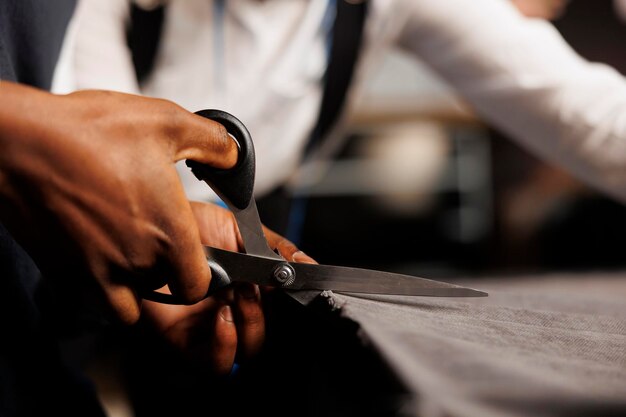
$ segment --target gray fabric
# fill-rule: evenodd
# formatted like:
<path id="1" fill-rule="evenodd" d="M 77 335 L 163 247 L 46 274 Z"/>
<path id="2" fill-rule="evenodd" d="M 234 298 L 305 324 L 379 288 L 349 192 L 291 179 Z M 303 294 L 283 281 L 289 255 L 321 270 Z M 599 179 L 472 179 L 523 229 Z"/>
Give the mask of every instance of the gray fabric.
<path id="1" fill-rule="evenodd" d="M 533 416 L 626 415 L 626 274 L 598 274 L 554 275 L 527 277 L 488 279 L 459 283 L 490 292 L 490 297 L 471 299 L 355 295 L 323 293 L 332 307 L 340 309 L 341 315 L 359 323 L 364 340 L 372 344 L 413 394 L 404 409 L 406 415 L 425 417 L 454 416 Z"/>

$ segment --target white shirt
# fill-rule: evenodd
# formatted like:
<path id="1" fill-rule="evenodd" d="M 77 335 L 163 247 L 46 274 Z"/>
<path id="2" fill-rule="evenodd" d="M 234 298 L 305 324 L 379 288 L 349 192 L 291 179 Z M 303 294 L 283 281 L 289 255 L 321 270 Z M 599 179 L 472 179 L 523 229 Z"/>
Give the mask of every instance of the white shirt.
<path id="1" fill-rule="evenodd" d="M 400 47 L 427 63 L 474 108 L 483 119 L 506 132 L 524 147 L 565 168 L 590 184 L 626 203 L 626 83 L 621 74 L 606 65 L 590 63 L 580 57 L 568 46 L 550 23 L 524 17 L 505 0 L 371 0 L 364 47 L 348 105 L 358 97 L 365 75 L 389 48 Z M 225 82 L 216 83 L 215 35 L 213 0 L 169 0 L 162 46 L 153 76 L 142 91 L 137 86 L 124 36 L 128 12 L 127 0 L 82 0 L 75 18 L 76 35 L 71 54 L 74 88 L 103 88 L 150 95 L 170 99 L 193 111 L 213 107 L 231 112 L 243 121 L 252 133 L 257 153 L 257 193 L 261 194 L 289 179 L 299 164 L 302 150 L 316 119 L 321 95 L 321 79 L 326 61 L 322 23 L 327 0 L 228 0 L 224 18 Z M 180 171 L 191 199 L 206 199 L 206 186 L 194 190 L 199 183 L 185 169 Z"/>

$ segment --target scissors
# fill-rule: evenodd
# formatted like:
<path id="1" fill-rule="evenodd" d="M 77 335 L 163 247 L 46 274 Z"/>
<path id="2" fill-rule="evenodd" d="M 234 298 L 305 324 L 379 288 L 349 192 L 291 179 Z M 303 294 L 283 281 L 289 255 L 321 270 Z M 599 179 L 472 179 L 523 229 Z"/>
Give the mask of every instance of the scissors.
<path id="1" fill-rule="evenodd" d="M 208 246 L 203 247 L 213 276 L 206 297 L 211 296 L 215 291 L 237 281 L 244 281 L 263 286 L 279 287 L 287 291 L 310 290 L 331 290 L 337 292 L 400 295 L 446 297 L 481 297 L 489 295 L 484 292 L 448 283 L 407 275 L 375 270 L 338 266 L 289 262 L 270 248 L 265 237 L 254 197 L 255 159 L 254 147 L 250 133 L 241 121 L 229 113 L 219 110 L 199 110 L 196 114 L 222 124 L 238 145 L 238 158 L 234 167 L 229 169 L 218 169 L 190 160 L 185 162 L 198 179 L 206 182 L 225 203 L 233 213 L 240 231 L 245 253 L 235 252 Z M 142 298 L 167 304 L 185 304 L 182 300 L 173 295 L 155 291 L 144 293 Z"/>

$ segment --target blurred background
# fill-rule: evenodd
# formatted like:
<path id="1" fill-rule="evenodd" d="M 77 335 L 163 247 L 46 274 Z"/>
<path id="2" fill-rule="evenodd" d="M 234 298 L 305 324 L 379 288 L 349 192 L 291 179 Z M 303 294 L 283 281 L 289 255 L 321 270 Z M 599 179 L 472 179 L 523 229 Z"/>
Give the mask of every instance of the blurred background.
<path id="1" fill-rule="evenodd" d="M 589 188 L 565 172 L 527 153 L 503 134 L 483 122 L 424 64 L 400 52 L 389 53 L 376 73 L 368 79 L 366 93 L 350 114 L 348 136 L 344 147 L 321 178 L 299 191 L 311 195 L 300 248 L 321 262 L 376 268 L 435 276 L 513 272 L 620 268 L 626 265 L 626 208 Z M 527 15 L 552 21 L 570 45 L 586 59 L 610 64 L 623 73 L 626 69 L 626 25 L 620 1 L 609 0 L 516 0 L 516 5 Z"/>

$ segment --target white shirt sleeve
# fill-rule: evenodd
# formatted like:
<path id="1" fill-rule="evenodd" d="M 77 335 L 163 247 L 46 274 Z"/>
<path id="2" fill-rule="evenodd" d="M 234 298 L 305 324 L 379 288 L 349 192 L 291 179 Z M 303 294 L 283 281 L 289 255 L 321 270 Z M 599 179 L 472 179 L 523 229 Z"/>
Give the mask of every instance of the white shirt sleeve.
<path id="1" fill-rule="evenodd" d="M 77 89 L 103 89 L 119 91 L 134 94 L 139 94 L 139 88 L 133 66 L 131 54 L 126 42 L 126 27 L 129 18 L 130 0 L 80 0 L 74 18 L 77 27 L 75 43 L 74 62 L 74 76 Z"/>
<path id="2" fill-rule="evenodd" d="M 505 0 L 405 0 L 403 6 L 409 13 L 407 23 L 399 38 L 401 45 L 419 56 L 461 94 L 484 120 L 508 134 L 522 145 L 540 156 L 560 165 L 597 188 L 626 204 L 626 82 L 623 76 L 609 66 L 588 62 L 574 52 L 549 22 L 525 18 Z"/>

